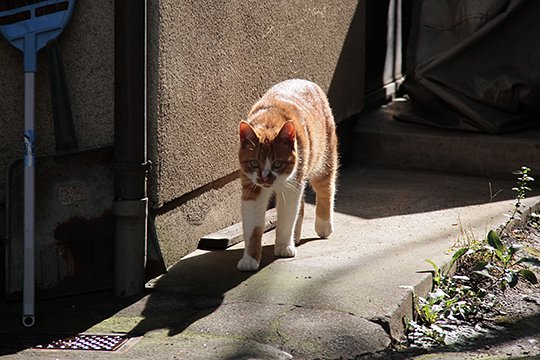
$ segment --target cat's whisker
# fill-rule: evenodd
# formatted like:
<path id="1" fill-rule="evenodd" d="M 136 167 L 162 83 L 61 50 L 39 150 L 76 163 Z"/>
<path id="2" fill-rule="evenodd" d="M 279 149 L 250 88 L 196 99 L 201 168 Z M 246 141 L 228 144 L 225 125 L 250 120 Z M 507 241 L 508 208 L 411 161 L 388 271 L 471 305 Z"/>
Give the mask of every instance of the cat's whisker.
<path id="1" fill-rule="evenodd" d="M 257 186 L 255 184 L 251 184 L 249 188 L 248 189 L 248 194 L 251 195 L 253 193 L 255 193 L 256 189 Z"/>
<path id="2" fill-rule="evenodd" d="M 302 185 L 301 182 L 300 182 L 297 180 L 293 178 L 288 178 L 290 179 L 287 179 L 286 183 L 289 184 L 294 184 L 298 186 L 299 187 L 303 186 Z"/>
<path id="3" fill-rule="evenodd" d="M 291 180 L 285 183 L 285 187 L 286 187 L 291 190 L 293 190 L 297 193 L 300 193 L 302 188 L 302 184 L 300 182 Z"/>
<path id="4" fill-rule="evenodd" d="M 283 204 L 286 208 L 287 203 L 287 199 L 284 192 L 280 192 L 281 197 L 283 202 Z"/>

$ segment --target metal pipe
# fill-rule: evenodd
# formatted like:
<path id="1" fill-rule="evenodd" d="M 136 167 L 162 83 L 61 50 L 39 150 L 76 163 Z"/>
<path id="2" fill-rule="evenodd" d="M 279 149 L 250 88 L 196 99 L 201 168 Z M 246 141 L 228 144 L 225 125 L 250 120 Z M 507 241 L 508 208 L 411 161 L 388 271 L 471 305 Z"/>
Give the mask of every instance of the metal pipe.
<path id="1" fill-rule="evenodd" d="M 115 197 L 113 207 L 115 218 L 115 294 L 120 297 L 127 297 L 138 294 L 144 290 L 147 240 L 147 224 L 148 204 L 146 183 L 147 173 L 146 93 L 146 0 L 115 0 L 115 122 L 114 126 L 115 184 Z"/>

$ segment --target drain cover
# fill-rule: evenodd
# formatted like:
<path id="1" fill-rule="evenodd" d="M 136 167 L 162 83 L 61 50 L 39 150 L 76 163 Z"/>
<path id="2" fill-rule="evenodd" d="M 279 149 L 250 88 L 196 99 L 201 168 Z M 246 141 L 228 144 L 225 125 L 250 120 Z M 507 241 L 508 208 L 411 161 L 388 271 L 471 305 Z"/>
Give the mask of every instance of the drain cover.
<path id="1" fill-rule="evenodd" d="M 115 351 L 130 339 L 125 335 L 105 335 L 83 334 L 73 336 L 69 336 L 64 338 L 55 339 L 46 343 L 32 346 L 35 349 L 62 350 L 83 350 L 106 351 Z"/>

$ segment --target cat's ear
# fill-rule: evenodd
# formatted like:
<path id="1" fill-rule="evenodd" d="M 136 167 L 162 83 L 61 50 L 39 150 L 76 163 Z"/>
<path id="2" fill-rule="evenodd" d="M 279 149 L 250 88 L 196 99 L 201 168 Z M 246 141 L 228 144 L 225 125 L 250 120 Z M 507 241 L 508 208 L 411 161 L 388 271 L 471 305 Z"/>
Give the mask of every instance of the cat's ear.
<path id="1" fill-rule="evenodd" d="M 252 142 L 254 142 L 259 139 L 258 138 L 255 132 L 251 126 L 246 122 L 245 121 L 241 121 L 239 127 L 239 133 L 241 142 L 243 143 L 246 139 Z"/>
<path id="2" fill-rule="evenodd" d="M 293 122 L 291 121 L 287 121 L 282 127 L 278 135 L 278 138 L 283 141 L 287 142 L 294 146 L 294 144 L 296 136 L 296 130 Z"/>

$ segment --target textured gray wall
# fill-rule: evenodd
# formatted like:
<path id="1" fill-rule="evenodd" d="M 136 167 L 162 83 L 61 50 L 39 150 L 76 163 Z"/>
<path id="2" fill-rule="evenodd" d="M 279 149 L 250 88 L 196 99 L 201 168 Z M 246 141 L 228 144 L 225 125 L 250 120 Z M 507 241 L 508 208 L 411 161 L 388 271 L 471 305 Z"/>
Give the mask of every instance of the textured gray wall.
<path id="1" fill-rule="evenodd" d="M 364 67 L 364 0 L 277 0 L 271 1 L 217 0 L 148 0 L 148 90 L 149 156 L 154 165 L 149 178 L 149 195 L 158 238 L 167 265 L 171 265 L 181 257 L 195 248 L 199 237 L 239 221 L 239 185 L 235 175 L 237 168 L 237 123 L 245 117 L 251 105 L 273 84 L 288 78 L 307 78 L 320 84 L 328 92 L 337 120 L 343 119 L 360 111 L 363 105 Z M 114 11 L 112 0 L 78 1 L 72 21 L 60 40 L 80 148 L 98 147 L 113 144 L 114 86 Z M 5 41 L 0 39 L 0 155 L 0 171 L 5 175 L 10 162 L 22 156 L 23 90 L 22 55 Z M 37 102 L 36 106 L 37 154 L 53 153 L 55 146 L 46 57 L 43 52 L 39 58 L 39 66 L 36 86 Z M 6 178 L 0 175 L 0 204 L 5 201 Z"/>
<path id="2" fill-rule="evenodd" d="M 239 185 L 235 182 L 211 186 L 212 196 L 202 188 L 237 171 L 237 127 L 257 98 L 273 84 L 288 78 L 306 78 L 316 82 L 328 91 L 336 118 L 340 120 L 360 111 L 363 105 L 363 88 L 364 2 L 349 0 L 289 0 L 259 1 L 237 0 L 196 0 L 190 1 L 163 0 L 149 2 L 149 89 L 150 157 L 154 164 L 149 188 L 158 236 L 168 265 L 195 247 L 198 237 L 239 220 Z M 208 197 L 208 201 L 197 201 L 186 195 L 193 192 Z"/>
<path id="3" fill-rule="evenodd" d="M 113 0 L 96 0 L 94 1 L 78 1 L 71 22 L 58 40 L 63 59 L 67 84 L 70 94 L 75 127 L 79 142 L 79 147 L 84 148 L 98 147 L 112 144 L 113 140 L 114 30 Z M 22 53 L 10 45 L 4 38 L 0 36 L 0 129 L 0 188 L 0 204 L 6 200 L 6 176 L 8 167 L 14 160 L 22 157 L 23 151 L 24 95 Z M 38 72 L 36 76 L 36 141 L 35 150 L 37 155 L 54 153 L 55 148 L 51 101 L 46 53 L 45 49 L 40 52 L 38 62 Z"/>

